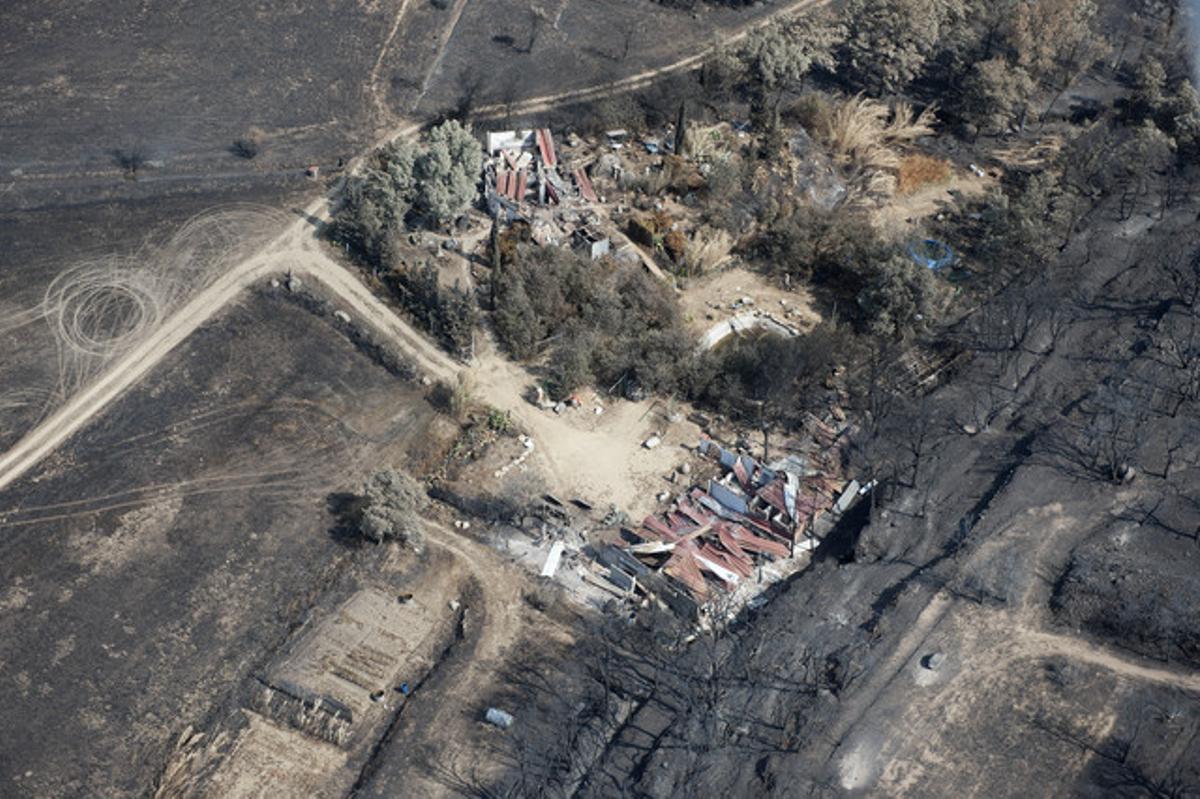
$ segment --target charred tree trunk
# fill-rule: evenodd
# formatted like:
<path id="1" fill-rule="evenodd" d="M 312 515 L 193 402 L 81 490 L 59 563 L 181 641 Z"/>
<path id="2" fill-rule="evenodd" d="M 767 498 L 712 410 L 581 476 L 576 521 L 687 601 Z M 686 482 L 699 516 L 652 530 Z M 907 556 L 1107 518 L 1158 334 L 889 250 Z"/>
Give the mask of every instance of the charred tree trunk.
<path id="1" fill-rule="evenodd" d="M 681 100 L 678 108 L 674 146 L 674 151 L 676 155 L 680 156 L 684 155 L 686 147 L 686 100 Z"/>

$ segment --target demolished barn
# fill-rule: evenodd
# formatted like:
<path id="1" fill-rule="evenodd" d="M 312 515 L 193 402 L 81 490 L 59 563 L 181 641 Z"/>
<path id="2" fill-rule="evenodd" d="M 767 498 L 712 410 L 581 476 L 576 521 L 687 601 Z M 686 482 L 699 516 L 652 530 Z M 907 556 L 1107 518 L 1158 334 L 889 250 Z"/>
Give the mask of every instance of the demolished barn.
<path id="1" fill-rule="evenodd" d="M 732 452 L 707 439 L 700 442 L 699 451 L 720 466 L 721 476 L 678 496 L 665 512 L 648 515 L 636 529 L 624 529 L 626 559 L 638 563 L 647 573 L 661 574 L 678 585 L 699 605 L 715 598 L 718 592 L 731 592 L 758 574 L 762 582 L 762 565 L 791 559 L 814 550 L 819 542 L 818 522 L 828 514 L 846 512 L 860 493 L 859 483 L 845 479 L 842 466 L 848 428 L 836 428 L 811 415 L 804 422 L 805 445 L 801 452 L 766 466 L 748 455 Z"/>

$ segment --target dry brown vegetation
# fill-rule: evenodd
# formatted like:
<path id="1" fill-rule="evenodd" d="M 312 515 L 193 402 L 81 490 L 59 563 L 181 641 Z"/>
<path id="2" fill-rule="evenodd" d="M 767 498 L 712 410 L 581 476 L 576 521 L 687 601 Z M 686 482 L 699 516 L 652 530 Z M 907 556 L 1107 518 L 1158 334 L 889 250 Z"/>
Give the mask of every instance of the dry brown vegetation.
<path id="1" fill-rule="evenodd" d="M 950 164 L 946 160 L 937 158 L 920 153 L 913 153 L 902 158 L 899 167 L 897 178 L 897 192 L 902 195 L 910 195 L 929 185 L 944 183 L 950 178 L 951 172 Z"/>
<path id="2" fill-rule="evenodd" d="M 896 193 L 902 158 L 897 148 L 934 133 L 935 111 L 931 106 L 918 113 L 910 104 L 901 101 L 892 106 L 859 94 L 836 105 L 827 116 L 823 116 L 818 135 L 829 148 L 835 161 L 846 170 L 851 201 L 860 202 L 872 197 L 889 196 Z"/>
<path id="3" fill-rule="evenodd" d="M 718 266 L 726 260 L 732 251 L 734 243 L 733 237 L 725 230 L 704 226 L 694 231 L 683 255 L 683 263 L 686 273 L 690 275 L 701 275 Z"/>
<path id="4" fill-rule="evenodd" d="M 909 103 L 901 101 L 891 107 L 881 102 L 859 94 L 837 105 L 827 119 L 820 135 L 830 147 L 835 158 L 844 165 L 886 169 L 898 169 L 899 159 L 894 146 L 911 142 L 934 133 L 935 113 L 933 108 L 928 108 L 918 114 Z"/>

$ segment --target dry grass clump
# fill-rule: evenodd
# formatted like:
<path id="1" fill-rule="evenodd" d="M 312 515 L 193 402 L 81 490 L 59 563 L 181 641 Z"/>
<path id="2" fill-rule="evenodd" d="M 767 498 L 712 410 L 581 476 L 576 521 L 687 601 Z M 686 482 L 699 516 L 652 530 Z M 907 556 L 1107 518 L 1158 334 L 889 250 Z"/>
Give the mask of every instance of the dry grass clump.
<path id="1" fill-rule="evenodd" d="M 928 108 L 918 115 L 909 103 L 901 102 L 890 108 L 883 103 L 860 94 L 838 105 L 826 119 L 820 134 L 838 162 L 844 165 L 858 168 L 899 169 L 900 159 L 894 147 L 909 143 L 934 132 L 933 125 L 936 119 L 933 108 Z"/>
<path id="2" fill-rule="evenodd" d="M 811 134 L 818 134 L 829 127 L 834 110 L 834 106 L 826 95 L 813 92 L 802 96 L 782 109 L 781 116 L 784 121 L 790 124 L 798 124 Z"/>
<path id="3" fill-rule="evenodd" d="M 915 153 L 906 156 L 901 160 L 897 176 L 897 192 L 902 195 L 910 195 L 915 193 L 926 186 L 944 183 L 950 178 L 951 172 L 950 164 L 945 160 L 919 153 Z"/>
<path id="4" fill-rule="evenodd" d="M 734 242 L 733 238 L 727 231 L 707 226 L 703 226 L 695 231 L 685 249 L 683 260 L 683 265 L 688 275 L 697 276 L 712 270 L 726 260 L 733 248 Z"/>
<path id="5" fill-rule="evenodd" d="M 902 159 L 898 148 L 933 133 L 936 116 L 933 108 L 928 108 L 918 114 L 910 104 L 902 101 L 890 106 L 859 94 L 837 105 L 827 117 L 818 134 L 831 151 L 834 161 L 845 169 L 850 203 L 862 203 L 872 198 L 890 196 L 897 191 Z"/>
<path id="6" fill-rule="evenodd" d="M 703 127 L 695 126 L 687 128 L 685 132 L 685 145 L 687 154 L 695 160 L 700 161 L 712 161 L 719 154 L 727 151 L 727 147 L 722 134 L 721 126 L 715 126 Z"/>

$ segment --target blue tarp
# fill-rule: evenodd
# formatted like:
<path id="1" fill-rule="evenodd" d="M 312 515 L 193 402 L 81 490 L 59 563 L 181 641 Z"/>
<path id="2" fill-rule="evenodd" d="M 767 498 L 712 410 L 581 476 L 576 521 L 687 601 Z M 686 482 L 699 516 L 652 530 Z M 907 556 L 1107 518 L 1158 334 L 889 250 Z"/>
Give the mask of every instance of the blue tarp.
<path id="1" fill-rule="evenodd" d="M 749 512 L 749 507 L 745 498 L 735 493 L 730 489 L 714 481 L 710 481 L 708 489 L 708 493 L 723 506 L 733 512 L 745 515 Z"/>
<path id="2" fill-rule="evenodd" d="M 955 260 L 955 256 L 953 250 L 943 242 L 933 239 L 927 239 L 922 242 L 916 242 L 909 245 L 908 251 L 910 256 L 917 265 L 936 271 L 944 268 L 953 264 Z"/>

